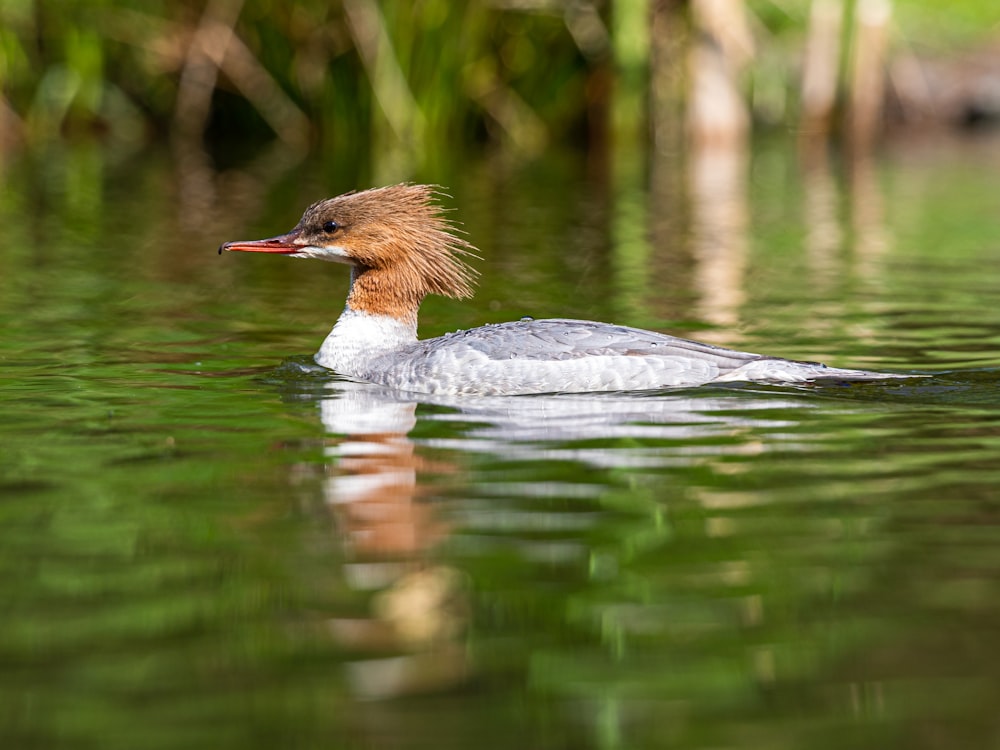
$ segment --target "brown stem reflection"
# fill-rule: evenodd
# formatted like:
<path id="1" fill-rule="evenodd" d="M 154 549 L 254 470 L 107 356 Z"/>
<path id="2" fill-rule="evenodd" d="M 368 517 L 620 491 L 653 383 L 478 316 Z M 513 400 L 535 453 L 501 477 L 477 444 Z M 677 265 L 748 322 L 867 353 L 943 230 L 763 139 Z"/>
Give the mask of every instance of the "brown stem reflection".
<path id="1" fill-rule="evenodd" d="M 806 257 L 812 280 L 821 296 L 825 297 L 833 291 L 838 271 L 838 261 L 844 240 L 844 233 L 839 209 L 841 193 L 827 156 L 826 143 L 814 141 L 802 150 L 803 223 L 805 230 L 805 247 Z M 805 142 L 800 140 L 800 145 L 805 146 Z"/>
<path id="2" fill-rule="evenodd" d="M 858 276 L 866 282 L 880 287 L 883 274 L 882 261 L 891 244 L 891 238 L 885 221 L 884 197 L 878 181 L 876 166 L 870 158 L 858 157 L 850 163 L 850 187 L 851 225 L 854 235 L 853 253 Z"/>
<path id="3" fill-rule="evenodd" d="M 837 287 L 844 281 L 859 281 L 876 294 L 883 290 L 885 273 L 882 261 L 891 244 L 891 237 L 886 226 L 883 194 L 878 182 L 876 165 L 867 154 L 848 154 L 846 189 L 831 163 L 824 143 L 800 141 L 800 162 L 802 169 L 803 207 L 803 222 L 806 231 L 805 247 L 810 275 L 809 282 L 820 299 L 835 298 Z M 813 317 L 809 324 L 818 336 L 834 322 L 821 314 Z M 861 338 L 873 335 L 872 327 L 856 322 L 853 334 Z M 841 214 L 841 206 L 845 196 L 848 218 Z"/>
<path id="4" fill-rule="evenodd" d="M 700 318 L 725 329 L 730 329 L 738 323 L 740 309 L 746 298 L 745 281 L 748 247 L 748 209 L 746 191 L 747 169 L 747 150 L 742 142 L 727 143 L 693 148 L 689 164 L 689 191 L 691 202 L 692 252 L 695 260 L 694 287 L 698 291 L 697 313 Z M 698 334 L 703 338 L 712 339 L 711 330 Z M 727 333 L 726 341 L 731 343 L 731 334 Z"/>

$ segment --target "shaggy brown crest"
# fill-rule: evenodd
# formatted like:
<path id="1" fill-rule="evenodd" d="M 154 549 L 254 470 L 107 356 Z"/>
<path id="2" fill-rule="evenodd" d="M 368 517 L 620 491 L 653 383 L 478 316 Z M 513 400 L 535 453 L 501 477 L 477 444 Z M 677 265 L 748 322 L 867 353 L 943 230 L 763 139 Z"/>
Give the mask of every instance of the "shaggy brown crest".
<path id="1" fill-rule="evenodd" d="M 442 209 L 435 199 L 438 194 L 436 188 L 427 185 L 399 184 L 340 196 L 315 203 L 307 209 L 295 230 L 301 239 L 317 246 L 334 245 L 346 252 L 344 260 L 355 267 L 348 305 L 356 310 L 402 318 L 416 315 L 416 308 L 428 293 L 455 298 L 471 297 L 475 272 L 461 257 L 475 256 L 476 248 L 455 233 L 457 229 L 442 214 Z"/>
<path id="2" fill-rule="evenodd" d="M 455 233 L 457 228 L 442 215 L 443 209 L 436 203 L 437 189 L 427 185 L 400 184 L 340 196 L 315 203 L 307 209 L 296 227 L 286 234 L 262 240 L 226 242 L 218 250 L 293 255 L 346 263 L 352 266 L 352 282 L 348 300 L 348 308 L 376 315 L 388 315 L 415 325 L 419 304 L 428 293 L 456 298 L 471 297 L 475 272 L 461 256 L 475 256 L 476 248 Z"/>

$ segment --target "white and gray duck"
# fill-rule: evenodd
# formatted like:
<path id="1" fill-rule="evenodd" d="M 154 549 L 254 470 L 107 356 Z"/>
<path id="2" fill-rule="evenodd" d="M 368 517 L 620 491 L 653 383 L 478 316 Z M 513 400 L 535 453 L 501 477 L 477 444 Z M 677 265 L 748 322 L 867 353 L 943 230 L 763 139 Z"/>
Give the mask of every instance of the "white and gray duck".
<path id="1" fill-rule="evenodd" d="M 509 395 L 566 392 L 635 391 L 738 381 L 777 384 L 820 380 L 865 381 L 911 376 L 839 368 L 728 349 L 646 330 L 600 322 L 566 319 L 530 319 L 483 326 L 424 340 L 417 339 L 418 306 L 429 293 L 454 298 L 471 298 L 475 273 L 465 261 L 476 249 L 458 235 L 435 200 L 436 189 L 427 185 L 401 184 L 342 195 L 312 204 L 289 233 L 263 240 L 226 242 L 218 250 L 277 254 L 337 262 L 351 266 L 351 282 L 345 309 L 315 356 L 316 363 L 343 376 L 406 391 L 437 394 Z"/>

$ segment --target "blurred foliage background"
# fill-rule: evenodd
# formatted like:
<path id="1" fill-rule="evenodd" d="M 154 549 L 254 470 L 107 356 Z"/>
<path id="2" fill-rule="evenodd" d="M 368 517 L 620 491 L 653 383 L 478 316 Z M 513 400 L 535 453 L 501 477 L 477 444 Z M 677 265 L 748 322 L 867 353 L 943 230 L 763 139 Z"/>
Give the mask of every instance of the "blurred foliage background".
<path id="1" fill-rule="evenodd" d="M 277 139 L 289 145 L 390 150 L 427 155 L 462 144 L 498 143 L 529 155 L 558 139 L 598 145 L 617 130 L 649 137 L 649 117 L 682 119 L 687 87 L 693 8 L 706 0 L 473 0 L 459 3 L 439 0 L 5 0 L 0 5 L 0 120 L 6 148 L 69 137 L 96 136 L 124 144 L 139 144 L 169 136 L 220 146 Z M 815 3 L 800 0 L 717 0 L 738 15 L 753 44 L 737 74 L 753 123 L 792 128 L 797 121 L 801 61 Z M 1000 17 L 995 0 L 911 0 L 892 6 L 889 34 L 893 59 L 955 58 L 975 78 L 984 68 L 963 61 L 969 50 L 995 49 Z M 844 18 L 841 47 L 851 46 L 851 16 L 861 0 L 828 0 Z M 848 84 L 843 62 L 837 73 L 839 89 Z M 906 101 L 893 93 L 891 71 L 888 97 Z M 950 78 L 940 85 L 953 90 L 957 85 Z"/>

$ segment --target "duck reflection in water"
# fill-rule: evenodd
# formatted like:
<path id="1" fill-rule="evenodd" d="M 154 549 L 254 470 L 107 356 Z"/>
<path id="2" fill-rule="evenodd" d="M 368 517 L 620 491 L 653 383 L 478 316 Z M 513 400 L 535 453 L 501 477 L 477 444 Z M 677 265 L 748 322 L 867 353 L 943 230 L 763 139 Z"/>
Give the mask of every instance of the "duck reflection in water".
<path id="1" fill-rule="evenodd" d="M 329 436 L 325 452 L 329 460 L 323 485 L 324 500 L 333 515 L 347 557 L 343 576 L 354 590 L 372 594 L 367 618 L 331 618 L 327 624 L 339 644 L 372 656 L 349 663 L 349 681 L 358 697 L 382 698 L 441 689 L 466 681 L 474 672 L 464 640 L 470 609 L 469 581 L 458 568 L 438 561 L 438 548 L 453 531 L 443 516 L 504 524 L 495 515 L 503 512 L 428 502 L 443 475 L 452 487 L 462 482 L 461 467 L 440 457 L 443 453 L 481 453 L 509 461 L 563 460 L 599 468 L 620 467 L 655 470 L 695 457 L 662 449 L 663 441 L 701 442 L 703 454 L 763 451 L 756 441 L 712 447 L 720 437 L 755 428 L 781 431 L 798 423 L 775 414 L 811 407 L 810 401 L 771 394 L 761 398 L 748 391 L 657 395 L 614 394 L 476 398 L 415 396 L 374 385 L 333 380 L 319 403 L 320 417 Z M 524 539 L 520 552 L 532 558 L 565 559 L 589 554 L 577 541 Z M 449 423 L 442 436 L 415 440 L 410 435 L 421 407 L 421 420 Z M 534 493 L 566 493 L 565 483 L 538 482 Z"/>

